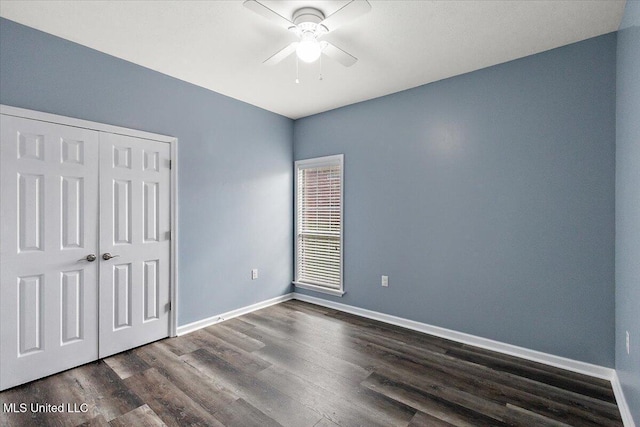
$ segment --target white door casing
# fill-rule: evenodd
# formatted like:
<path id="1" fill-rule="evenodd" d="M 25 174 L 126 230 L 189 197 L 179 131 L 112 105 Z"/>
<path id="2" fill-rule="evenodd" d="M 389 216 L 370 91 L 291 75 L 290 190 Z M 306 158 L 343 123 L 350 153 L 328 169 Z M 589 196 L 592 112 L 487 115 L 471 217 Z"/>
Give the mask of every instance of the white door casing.
<path id="1" fill-rule="evenodd" d="M 121 135 L 101 133 L 100 138 L 100 295 L 100 358 L 105 357 L 115 353 L 169 336 L 170 291 L 169 286 L 170 260 L 170 219 L 169 215 L 170 197 L 170 149 L 169 144 Z M 105 261 L 105 254 L 109 254 L 114 257 Z"/>
<path id="2" fill-rule="evenodd" d="M 0 358 L 0 390 L 18 384 L 94 360 L 98 356 L 97 330 L 97 261 L 87 262 L 87 255 L 97 255 L 97 239 L 98 199 L 97 194 L 98 132 L 2 115 L 0 119 L 1 136 L 0 155 L 1 188 L 0 271 L 0 319 L 1 323 Z"/>
<path id="3" fill-rule="evenodd" d="M 176 256 L 177 192 L 176 169 L 170 170 L 171 158 L 177 155 L 175 138 L 0 105 L 0 299 L 0 391 L 5 389 L 174 334 L 177 317 L 175 307 L 177 272 Z M 105 253 L 119 256 L 103 260 Z M 95 261 L 89 261 L 87 255 L 95 255 Z"/>

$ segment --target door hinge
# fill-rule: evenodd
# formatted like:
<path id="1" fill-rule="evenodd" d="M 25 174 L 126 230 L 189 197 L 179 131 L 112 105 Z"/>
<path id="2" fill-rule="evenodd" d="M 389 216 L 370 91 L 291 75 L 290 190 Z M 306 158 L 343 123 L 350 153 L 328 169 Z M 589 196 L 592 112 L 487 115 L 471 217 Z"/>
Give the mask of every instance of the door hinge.
<path id="1" fill-rule="evenodd" d="M 173 310 L 172 309 L 172 301 L 169 301 L 168 306 L 169 311 Z"/>
<path id="2" fill-rule="evenodd" d="M 172 169 L 172 160 L 169 160 L 169 169 Z"/>

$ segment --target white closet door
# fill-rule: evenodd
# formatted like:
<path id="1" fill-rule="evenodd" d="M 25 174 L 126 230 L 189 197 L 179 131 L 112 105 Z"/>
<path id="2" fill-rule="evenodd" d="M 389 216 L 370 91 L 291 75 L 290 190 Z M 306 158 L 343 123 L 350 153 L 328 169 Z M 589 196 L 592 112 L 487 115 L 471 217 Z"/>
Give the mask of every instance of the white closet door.
<path id="1" fill-rule="evenodd" d="M 99 144 L 97 132 L 78 128 L 3 115 L 0 119 L 0 212 L 1 216 L 0 237 L 0 390 L 97 359 L 97 278 L 98 260 L 90 256 L 97 255 L 98 166 Z"/>
<path id="2" fill-rule="evenodd" d="M 100 137 L 100 300 L 100 358 L 169 336 L 170 291 L 169 287 L 170 249 L 170 145 L 165 143 L 119 135 L 102 133 Z"/>

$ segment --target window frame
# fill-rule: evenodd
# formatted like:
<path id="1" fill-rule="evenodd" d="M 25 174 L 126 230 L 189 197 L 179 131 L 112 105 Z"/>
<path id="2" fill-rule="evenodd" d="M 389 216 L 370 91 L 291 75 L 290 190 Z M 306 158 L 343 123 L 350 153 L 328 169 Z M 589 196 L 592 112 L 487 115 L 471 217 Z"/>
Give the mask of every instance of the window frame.
<path id="1" fill-rule="evenodd" d="M 344 199 L 344 154 L 339 154 L 294 161 L 294 218 L 295 224 L 294 247 L 294 275 L 293 286 L 340 297 L 344 295 Z M 340 166 L 340 230 L 339 237 L 340 255 L 339 259 L 340 289 L 333 288 L 316 284 L 302 282 L 299 280 L 298 261 L 299 238 L 301 231 L 298 207 L 299 197 L 299 171 L 302 169 L 309 169 L 334 166 Z"/>

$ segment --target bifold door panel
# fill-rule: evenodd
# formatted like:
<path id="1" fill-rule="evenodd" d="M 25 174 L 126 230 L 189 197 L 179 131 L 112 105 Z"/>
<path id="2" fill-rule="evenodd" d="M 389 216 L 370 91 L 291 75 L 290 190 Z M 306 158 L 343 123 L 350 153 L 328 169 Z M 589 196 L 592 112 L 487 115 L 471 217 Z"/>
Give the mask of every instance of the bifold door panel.
<path id="1" fill-rule="evenodd" d="M 0 176 L 0 389 L 4 389 L 168 336 L 169 330 L 170 191 L 169 144 L 11 116 L 0 115 Z"/>
<path id="2" fill-rule="evenodd" d="M 169 167 L 170 149 L 169 144 L 112 134 L 100 134 L 100 207 L 100 231 L 101 253 L 103 258 L 100 263 L 100 358 L 106 356 L 168 336 L 170 295 L 169 291 L 170 229 L 169 206 L 170 171 Z"/>
<path id="3" fill-rule="evenodd" d="M 97 194 L 98 132 L 7 116 L 0 118 L 1 140 L 0 189 L 1 209 L 0 250 L 1 330 L 0 351 L 2 388 L 24 382 L 24 378 L 37 378 L 97 359 L 98 354 L 96 309 L 97 305 L 97 263 L 86 261 L 86 256 L 97 252 L 98 198 Z"/>

